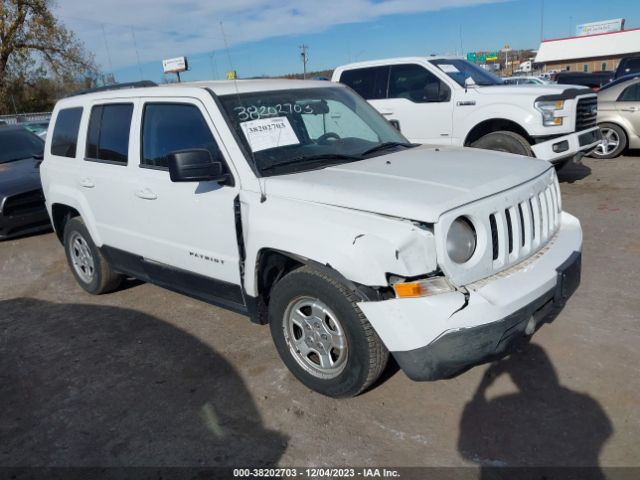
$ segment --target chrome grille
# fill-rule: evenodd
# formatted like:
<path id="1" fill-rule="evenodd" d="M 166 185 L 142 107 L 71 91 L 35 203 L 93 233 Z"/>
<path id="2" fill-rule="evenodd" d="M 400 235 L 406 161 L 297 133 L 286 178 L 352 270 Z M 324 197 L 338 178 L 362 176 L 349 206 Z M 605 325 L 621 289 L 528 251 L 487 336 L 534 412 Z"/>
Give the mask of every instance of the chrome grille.
<path id="1" fill-rule="evenodd" d="M 557 179 L 539 192 L 522 201 L 507 208 L 490 214 L 489 219 L 491 229 L 493 256 L 493 266 L 496 271 L 519 262 L 548 242 L 559 226 L 561 207 Z"/>
<path id="2" fill-rule="evenodd" d="M 596 126 L 597 116 L 597 97 L 588 97 L 579 99 L 576 111 L 576 131 L 580 131 L 591 128 Z"/>

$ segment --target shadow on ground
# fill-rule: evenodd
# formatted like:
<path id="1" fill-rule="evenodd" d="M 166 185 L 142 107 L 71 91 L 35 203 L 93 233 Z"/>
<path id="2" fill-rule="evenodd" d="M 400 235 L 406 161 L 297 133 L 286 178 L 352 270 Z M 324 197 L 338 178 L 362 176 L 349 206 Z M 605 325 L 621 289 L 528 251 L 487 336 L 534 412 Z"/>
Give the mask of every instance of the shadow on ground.
<path id="1" fill-rule="evenodd" d="M 605 442 L 613 433 L 611 422 L 598 402 L 588 395 L 572 391 L 561 385 L 550 359 L 540 345 L 530 344 L 522 346 L 519 351 L 489 367 L 477 389 L 473 398 L 465 407 L 460 425 L 459 450 L 463 457 L 480 465 L 482 479 L 498 478 L 499 470 L 494 467 L 551 467 L 555 466 L 598 467 L 600 453 Z M 508 375 L 518 389 L 517 393 L 511 393 L 487 399 L 487 390 L 500 375 Z M 589 471 L 588 479 L 605 478 L 598 468 Z"/>
<path id="2" fill-rule="evenodd" d="M 570 162 L 557 172 L 559 181 L 563 183 L 565 182 L 570 184 L 583 179 L 590 175 L 592 171 L 591 168 L 582 163 L 576 163 Z"/>
<path id="3" fill-rule="evenodd" d="M 170 466 L 174 465 L 213 466 L 245 465 L 274 466 L 286 447 L 287 438 L 277 432 L 265 429 L 255 405 L 243 382 L 228 362 L 197 339 L 156 318 L 133 310 L 96 305 L 58 304 L 25 298 L 0 302 L 0 466 Z"/>

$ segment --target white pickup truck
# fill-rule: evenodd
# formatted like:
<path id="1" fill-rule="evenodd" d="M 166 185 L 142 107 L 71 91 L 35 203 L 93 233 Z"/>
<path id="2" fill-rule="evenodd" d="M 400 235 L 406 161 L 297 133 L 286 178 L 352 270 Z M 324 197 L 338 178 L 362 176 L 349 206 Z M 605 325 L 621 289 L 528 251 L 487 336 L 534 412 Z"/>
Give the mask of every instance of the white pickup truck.
<path id="1" fill-rule="evenodd" d="M 445 378 L 506 351 L 517 338 L 532 334 L 576 289 L 580 280 L 581 224 L 563 210 L 556 172 L 548 162 L 504 153 L 412 144 L 349 87 L 326 82 L 246 80 L 107 90 L 73 96 L 59 101 L 54 110 L 41 170 L 46 205 L 76 281 L 89 293 L 100 294 L 115 289 L 123 277 L 132 276 L 247 315 L 256 323 L 269 324 L 274 343 L 285 364 L 302 383 L 321 393 L 337 397 L 355 395 L 370 386 L 384 369 L 390 351 L 408 376 L 419 381 Z"/>
<path id="2" fill-rule="evenodd" d="M 422 144 L 467 146 L 531 156 L 550 161 L 559 168 L 572 159 L 577 160 L 595 149 L 601 140 L 601 133 L 596 125 L 597 109 L 597 96 L 587 89 L 556 85 L 505 85 L 501 79 L 465 60 L 449 57 L 410 57 L 356 63 L 336 68 L 331 80 L 348 85 L 367 100 L 411 141 Z"/>

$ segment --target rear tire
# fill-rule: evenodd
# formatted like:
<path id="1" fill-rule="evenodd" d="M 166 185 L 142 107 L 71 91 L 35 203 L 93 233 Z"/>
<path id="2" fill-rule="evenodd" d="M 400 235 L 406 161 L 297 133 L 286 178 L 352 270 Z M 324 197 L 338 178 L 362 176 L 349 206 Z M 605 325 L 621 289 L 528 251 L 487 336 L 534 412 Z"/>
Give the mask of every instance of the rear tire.
<path id="1" fill-rule="evenodd" d="M 289 273 L 276 284 L 272 290 L 269 305 L 270 329 L 275 346 L 284 363 L 297 379 L 311 389 L 324 395 L 337 398 L 354 396 L 365 390 L 380 376 L 386 365 L 389 353 L 371 325 L 357 305 L 361 298 L 335 276 L 309 266 L 305 266 Z"/>
<path id="2" fill-rule="evenodd" d="M 115 289 L 120 285 L 122 278 L 120 274 L 114 272 L 93 242 L 87 229 L 80 217 L 74 217 L 67 222 L 64 229 L 64 246 L 69 266 L 78 284 L 87 292 L 96 295 L 109 292 Z"/>
<path id="3" fill-rule="evenodd" d="M 498 131 L 489 133 L 472 143 L 470 146 L 474 148 L 504 152 L 526 156 L 533 157 L 535 156 L 527 140 L 519 134 L 508 131 Z"/>
<path id="4" fill-rule="evenodd" d="M 590 156 L 597 159 L 610 159 L 618 157 L 626 149 L 628 140 L 626 133 L 622 128 L 615 124 L 609 123 L 604 123 L 599 125 L 603 136 L 603 143 L 597 146 Z"/>

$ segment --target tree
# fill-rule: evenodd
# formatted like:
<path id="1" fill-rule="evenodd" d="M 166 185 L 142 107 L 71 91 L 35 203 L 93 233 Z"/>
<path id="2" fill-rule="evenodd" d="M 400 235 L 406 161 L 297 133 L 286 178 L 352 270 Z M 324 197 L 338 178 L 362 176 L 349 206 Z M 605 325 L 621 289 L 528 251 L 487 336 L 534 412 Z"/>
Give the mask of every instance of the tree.
<path id="1" fill-rule="evenodd" d="M 62 89 L 92 86 L 96 82 L 98 75 L 92 56 L 86 52 L 80 41 L 55 18 L 51 10 L 51 0 L 1 0 L 0 7 L 0 113 L 13 112 L 16 108 L 16 94 L 19 99 L 31 96 L 30 90 L 34 90 L 38 99 L 37 105 L 52 104 L 55 100 L 54 94 L 59 94 Z M 47 100 L 42 97 L 48 89 L 53 90 Z"/>

